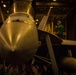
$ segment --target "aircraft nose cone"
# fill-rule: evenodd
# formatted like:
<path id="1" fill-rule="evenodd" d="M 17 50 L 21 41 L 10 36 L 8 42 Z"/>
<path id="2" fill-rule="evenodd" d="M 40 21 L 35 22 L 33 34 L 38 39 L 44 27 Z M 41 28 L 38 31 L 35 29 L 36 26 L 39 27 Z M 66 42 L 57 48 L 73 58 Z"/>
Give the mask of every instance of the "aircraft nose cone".
<path id="1" fill-rule="evenodd" d="M 27 62 L 28 61 L 33 57 L 37 50 L 38 46 L 38 36 L 36 26 L 32 23 L 33 24 L 29 24 L 22 22 L 9 22 L 11 23 L 7 23 L 6 25 L 3 25 L 0 31 L 1 46 L 2 49 L 0 51 L 1 56 L 6 60 L 9 62 L 9 60 L 13 62 L 15 62 L 16 59 L 17 61 L 16 62 L 24 61 Z"/>

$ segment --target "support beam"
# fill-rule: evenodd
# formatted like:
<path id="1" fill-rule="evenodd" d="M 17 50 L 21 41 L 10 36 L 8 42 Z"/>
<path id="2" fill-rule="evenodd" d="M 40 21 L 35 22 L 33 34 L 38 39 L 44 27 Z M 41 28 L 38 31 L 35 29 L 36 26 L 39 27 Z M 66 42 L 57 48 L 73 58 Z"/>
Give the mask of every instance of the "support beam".
<path id="1" fill-rule="evenodd" d="M 54 6 L 58 7 L 56 6 L 60 7 L 58 6 L 62 7 L 60 6 L 65 7 L 75 7 L 76 5 L 76 4 L 71 2 L 70 4 L 70 2 L 66 3 L 56 2 L 46 2 L 48 3 L 44 2 L 45 3 L 41 2 L 36 2 L 36 5 L 39 6 Z"/>
<path id="2" fill-rule="evenodd" d="M 58 68 L 55 57 L 52 45 L 51 41 L 50 36 L 49 34 L 46 34 L 45 37 L 48 49 L 49 55 L 50 55 L 50 59 L 52 64 L 52 68 L 54 72 L 54 75 L 59 75 Z"/>

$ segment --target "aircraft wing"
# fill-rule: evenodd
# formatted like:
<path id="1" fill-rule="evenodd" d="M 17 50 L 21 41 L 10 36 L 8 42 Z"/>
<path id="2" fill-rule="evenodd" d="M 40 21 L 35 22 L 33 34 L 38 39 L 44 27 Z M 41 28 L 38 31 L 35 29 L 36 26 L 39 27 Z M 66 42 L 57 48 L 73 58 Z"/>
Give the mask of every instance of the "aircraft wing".
<path id="1" fill-rule="evenodd" d="M 58 35 L 52 34 L 51 33 L 41 30 L 38 29 L 39 34 L 44 35 L 42 34 L 47 34 L 45 35 L 49 34 L 50 36 L 50 38 L 53 44 L 57 44 L 66 45 L 72 46 L 76 46 L 76 41 L 74 40 L 72 40 L 62 39 L 57 36 Z"/>
<path id="2" fill-rule="evenodd" d="M 39 36 L 42 37 L 49 35 L 52 43 L 55 44 L 61 44 L 63 42 L 61 38 L 58 37 L 58 36 L 45 31 L 41 30 L 38 29 Z"/>
<path id="3" fill-rule="evenodd" d="M 72 40 L 67 40 L 63 39 L 62 41 L 64 41 L 60 44 L 64 45 L 75 46 L 76 46 L 76 41 Z"/>

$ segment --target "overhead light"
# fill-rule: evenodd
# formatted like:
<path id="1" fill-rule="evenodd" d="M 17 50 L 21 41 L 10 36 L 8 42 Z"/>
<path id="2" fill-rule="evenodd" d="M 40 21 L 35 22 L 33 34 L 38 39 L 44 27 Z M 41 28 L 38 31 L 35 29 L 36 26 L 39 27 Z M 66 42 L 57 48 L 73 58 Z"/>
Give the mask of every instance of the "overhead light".
<path id="1" fill-rule="evenodd" d="M 55 1 L 57 0 L 52 0 Z"/>
<path id="2" fill-rule="evenodd" d="M 49 8 L 53 8 L 53 6 L 52 6 Z"/>
<path id="3" fill-rule="evenodd" d="M 3 0 L 0 2 L 3 3 Z"/>
<path id="4" fill-rule="evenodd" d="M 7 9 L 7 13 L 9 13 L 9 11 Z"/>
<path id="5" fill-rule="evenodd" d="M 37 26 L 37 21 L 36 24 Z"/>
<path id="6" fill-rule="evenodd" d="M 37 18 L 36 21 L 39 21 Z"/>
<path id="7" fill-rule="evenodd" d="M 6 7 L 5 3 L 4 5 L 3 3 L 3 7 Z"/>

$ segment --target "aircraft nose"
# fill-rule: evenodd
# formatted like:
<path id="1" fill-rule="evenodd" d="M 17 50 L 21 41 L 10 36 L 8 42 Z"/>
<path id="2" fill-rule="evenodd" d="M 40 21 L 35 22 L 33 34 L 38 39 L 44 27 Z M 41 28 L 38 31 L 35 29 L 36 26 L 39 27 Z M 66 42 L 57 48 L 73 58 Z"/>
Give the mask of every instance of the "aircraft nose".
<path id="1" fill-rule="evenodd" d="M 1 42 L 0 42 L 2 46 L 2 50 L 0 50 L 0 53 L 3 57 L 4 58 L 6 59 L 10 57 L 10 52 L 13 60 L 15 58 L 19 59 L 19 61 L 22 60 L 26 60 L 27 61 L 31 59 L 34 55 L 36 52 L 39 45 L 37 44 L 39 44 L 37 31 L 36 27 L 34 23 L 29 24 L 27 23 L 15 21 L 15 22 L 6 23 L 6 25 L 4 25 L 1 27 L 0 34 L 0 38 Z M 15 56 L 17 57 L 14 57 Z M 11 58 L 10 59 L 11 61 Z"/>

